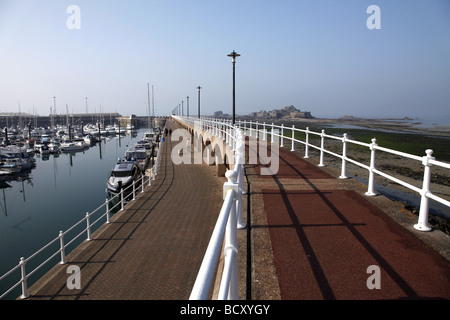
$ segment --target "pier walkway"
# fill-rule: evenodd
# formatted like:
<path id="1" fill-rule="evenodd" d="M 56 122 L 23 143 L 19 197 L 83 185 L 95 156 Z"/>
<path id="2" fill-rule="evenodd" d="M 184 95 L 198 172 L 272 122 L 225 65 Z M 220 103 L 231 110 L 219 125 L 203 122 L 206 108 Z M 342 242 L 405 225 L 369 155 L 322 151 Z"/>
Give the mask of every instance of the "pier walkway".
<path id="1" fill-rule="evenodd" d="M 298 153 L 279 148 L 280 169 L 274 176 L 259 176 L 261 165 L 246 165 L 246 188 L 244 218 L 248 228 L 238 231 L 239 257 L 240 298 L 249 300 L 360 299 L 450 299 L 449 237 L 438 231 L 424 233 L 413 231 L 411 219 L 403 227 L 401 208 L 382 196 L 364 197 L 364 187 L 354 179 L 340 180 L 330 167 L 319 168 L 311 161 L 303 159 Z M 167 300 L 188 299 L 222 204 L 222 186 L 224 179 L 216 177 L 212 168 L 205 165 L 174 165 L 170 160 L 171 143 L 168 138 L 164 144 L 158 177 L 151 187 L 111 219 L 111 224 L 103 226 L 91 236 L 93 240 L 84 243 L 67 256 L 67 264 L 57 266 L 42 279 L 30 288 L 30 299 L 92 299 Z M 66 272 L 68 264 L 81 267 L 81 289 L 67 289 L 66 282 L 69 276 Z M 177 125 L 169 119 L 169 127 Z M 436 243 L 432 248 L 425 243 Z"/>
<path id="2" fill-rule="evenodd" d="M 418 219 L 403 212 L 403 207 L 382 196 L 368 197 L 363 194 L 367 187 L 353 179 L 338 179 L 339 171 L 328 167 L 318 168 L 313 161 L 304 159 L 297 153 L 280 147 L 279 154 L 280 163 L 278 173 L 272 176 L 259 176 L 261 165 L 247 165 L 246 171 L 250 187 L 249 200 L 250 208 L 252 276 L 251 295 L 260 299 L 307 300 L 337 300 L 352 299 L 358 300 L 401 299 L 450 299 L 450 237 L 439 231 L 419 232 L 412 227 Z"/>
<path id="3" fill-rule="evenodd" d="M 162 144 L 162 153 L 157 177 L 145 191 L 111 218 L 111 223 L 104 225 L 91 235 L 92 240 L 84 242 L 67 256 L 66 265 L 58 265 L 29 289 L 30 299 L 85 299 L 94 300 L 113 299 L 127 300 L 188 299 L 193 286 L 222 204 L 222 183 L 213 174 L 213 170 L 205 165 L 174 165 L 171 160 L 172 142 L 167 138 Z M 80 266 L 81 282 L 80 289 L 68 289 L 66 283 L 71 273 L 66 273 L 69 265 Z M 169 121 L 168 128 L 175 129 L 176 124 Z"/>

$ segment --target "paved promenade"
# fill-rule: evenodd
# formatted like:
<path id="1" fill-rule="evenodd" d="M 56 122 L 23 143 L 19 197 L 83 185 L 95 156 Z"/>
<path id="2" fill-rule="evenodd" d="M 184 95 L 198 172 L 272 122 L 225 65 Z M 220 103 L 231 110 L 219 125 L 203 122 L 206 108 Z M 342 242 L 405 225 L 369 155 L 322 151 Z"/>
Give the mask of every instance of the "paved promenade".
<path id="1" fill-rule="evenodd" d="M 67 256 L 67 264 L 57 266 L 30 289 L 31 299 L 87 299 L 91 300 L 106 299 L 144 300 L 151 299 L 188 299 L 194 283 L 222 204 L 222 186 L 210 167 L 203 165 L 173 165 L 170 155 L 172 144 L 169 138 L 163 144 L 159 171 L 156 179 L 149 188 L 121 211 L 112 217 L 111 224 L 103 226 L 91 236 L 93 240 L 84 243 Z M 81 289 L 67 289 L 66 282 L 69 276 L 66 272 L 68 265 L 78 265 L 81 270 Z M 169 121 L 168 128 L 175 129 L 174 124 Z"/>
<path id="2" fill-rule="evenodd" d="M 318 168 L 312 160 L 305 160 L 297 153 L 280 148 L 280 169 L 275 176 L 260 176 L 260 165 L 246 165 L 246 186 L 249 192 L 244 197 L 244 220 L 248 227 L 238 231 L 239 257 L 240 298 L 250 300 L 266 300 L 424 299 L 450 299 L 450 263 L 435 251 L 448 255 L 450 246 L 449 237 L 437 231 L 422 234 L 412 228 L 414 221 L 401 212 L 401 208 L 382 196 L 368 198 L 363 195 L 366 188 L 354 179 L 341 180 L 332 168 Z M 57 266 L 30 289 L 31 299 L 84 299 L 167 300 L 188 299 L 222 204 L 222 186 L 224 179 L 214 175 L 214 167 L 202 165 L 174 165 L 170 160 L 171 141 L 165 141 L 163 145 L 159 175 L 149 189 L 112 218 L 112 223 L 101 227 L 92 237 L 92 241 L 84 243 L 67 257 L 68 264 Z M 66 289 L 67 265 L 78 265 L 81 269 L 81 289 Z M 368 284 L 380 286 L 370 290 Z M 169 120 L 169 127 L 175 128 L 175 124 Z"/>
<path id="3" fill-rule="evenodd" d="M 259 176 L 260 165 L 247 165 L 247 174 L 250 186 L 251 252 L 252 276 L 251 293 L 252 299 L 315 300 L 354 299 L 358 300 L 385 299 L 450 299 L 450 265 L 448 260 L 437 254 L 436 249 L 448 257 L 450 251 L 450 238 L 439 231 L 421 233 L 413 229 L 414 220 L 402 212 L 402 207 L 382 196 L 366 197 L 363 192 L 368 189 L 354 179 L 342 180 L 336 178 L 340 171 L 329 168 L 317 168 L 314 159 L 307 161 L 297 153 L 280 147 L 280 168 L 275 176 Z M 372 267 L 380 271 L 377 279 Z M 367 281 L 370 288 L 377 284 L 379 288 L 368 289 Z"/>

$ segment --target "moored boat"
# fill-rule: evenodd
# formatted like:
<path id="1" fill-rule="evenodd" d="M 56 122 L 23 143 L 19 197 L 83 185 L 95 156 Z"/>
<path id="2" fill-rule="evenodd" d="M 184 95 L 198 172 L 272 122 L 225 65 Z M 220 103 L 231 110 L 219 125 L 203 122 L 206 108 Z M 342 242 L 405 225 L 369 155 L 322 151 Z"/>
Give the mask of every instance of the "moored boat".
<path id="1" fill-rule="evenodd" d="M 72 152 L 83 151 L 85 147 L 81 144 L 73 142 L 62 142 L 60 146 L 60 150 L 63 152 Z"/>
<path id="2" fill-rule="evenodd" d="M 133 181 L 138 181 L 142 174 L 142 173 L 135 161 L 128 161 L 119 159 L 114 167 L 110 173 L 107 182 L 107 188 L 109 192 L 115 193 L 119 193 L 123 189 L 125 189 L 131 185 L 132 185 Z"/>

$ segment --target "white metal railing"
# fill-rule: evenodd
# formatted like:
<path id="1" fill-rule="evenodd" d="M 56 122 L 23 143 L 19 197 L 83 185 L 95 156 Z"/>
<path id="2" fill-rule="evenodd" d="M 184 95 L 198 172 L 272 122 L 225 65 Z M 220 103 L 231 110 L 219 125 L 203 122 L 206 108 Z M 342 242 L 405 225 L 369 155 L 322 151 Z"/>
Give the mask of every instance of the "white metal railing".
<path id="1" fill-rule="evenodd" d="M 319 132 L 310 131 L 308 126 L 304 129 L 295 128 L 295 124 L 291 127 L 287 127 L 282 124 L 278 125 L 248 121 L 242 121 L 238 120 L 235 127 L 243 130 L 245 134 L 252 137 L 256 137 L 264 141 L 269 141 L 273 143 L 276 138 L 280 143 L 280 147 L 284 147 L 285 141 L 290 142 L 291 147 L 290 151 L 295 151 L 295 143 L 304 145 L 305 150 L 304 158 L 309 158 L 311 148 L 319 152 L 319 167 L 325 166 L 325 154 L 341 159 L 341 172 L 339 178 L 343 179 L 347 179 L 347 163 L 351 163 L 367 170 L 368 172 L 368 184 L 366 194 L 368 196 L 374 196 L 377 194 L 374 187 L 375 183 L 375 175 L 378 175 L 405 187 L 419 194 L 420 196 L 420 205 L 418 222 L 413 227 L 420 231 L 430 231 L 431 228 L 428 223 L 429 209 L 429 201 L 430 199 L 446 206 L 450 208 L 450 202 L 442 197 L 432 193 L 430 189 L 431 179 L 431 172 L 432 166 L 436 166 L 450 170 L 450 164 L 442 161 L 438 161 L 432 156 L 433 150 L 429 149 L 425 150 L 425 156 L 418 156 L 379 146 L 375 138 L 369 143 L 349 139 L 345 133 L 340 137 L 332 135 L 326 134 L 324 129 Z M 393 176 L 376 168 L 376 156 L 378 150 L 390 154 L 417 161 L 424 167 L 424 174 L 421 187 L 417 187 L 399 178 Z M 234 148 L 235 139 L 232 138 L 233 127 L 230 120 L 225 119 L 203 118 L 198 120 L 201 124 L 203 129 L 213 133 L 222 138 Z M 351 158 L 347 154 L 347 147 L 348 143 L 365 147 L 370 151 L 369 161 L 369 165 L 362 163 Z M 325 138 L 342 142 L 342 153 L 339 154 L 325 148 Z M 310 136 L 315 136 L 320 138 L 320 145 L 311 144 L 310 140 Z M 294 137 L 297 132 L 301 132 L 305 134 L 305 140 L 299 140 Z M 186 121 L 186 117 L 182 119 Z"/>
<path id="2" fill-rule="evenodd" d="M 309 158 L 309 153 L 310 147 L 319 151 L 319 162 L 318 166 L 324 166 L 324 156 L 327 154 L 341 159 L 341 173 L 339 178 L 343 179 L 347 178 L 346 166 L 347 162 L 351 163 L 368 170 L 368 188 L 365 194 L 368 196 L 376 196 L 374 186 L 376 174 L 418 193 L 421 197 L 418 223 L 414 225 L 414 228 L 420 231 L 430 231 L 431 229 L 428 223 L 429 207 L 429 199 L 436 201 L 450 208 L 450 201 L 436 195 L 432 193 L 430 189 L 431 177 L 431 169 L 432 165 L 450 169 L 450 164 L 440 161 L 435 160 L 432 156 L 434 150 L 428 149 L 425 152 L 425 156 L 418 156 L 382 147 L 378 145 L 375 138 L 371 140 L 371 144 L 349 139 L 345 133 L 340 137 L 326 134 L 324 129 L 320 133 L 311 131 L 307 126 L 305 130 L 294 127 L 285 127 L 283 124 L 279 125 L 261 123 L 250 121 L 238 121 L 237 126 L 245 131 L 250 136 L 262 136 L 262 140 L 267 140 L 268 134 L 272 143 L 275 137 L 280 140 L 280 146 L 284 147 L 284 140 L 291 141 L 291 151 L 295 151 L 295 143 L 302 143 L 305 147 L 305 151 L 304 158 Z M 381 151 L 413 160 L 421 162 L 424 167 L 424 175 L 421 189 L 407 182 L 381 171 L 376 168 L 376 151 Z M 364 164 L 348 157 L 347 154 L 347 143 L 363 146 L 370 150 L 370 161 L 369 165 Z M 338 154 L 325 148 L 325 138 L 340 141 L 342 142 L 342 153 Z M 320 136 L 320 146 L 312 144 L 308 141 L 311 135 Z M 303 132 L 305 135 L 305 141 L 299 140 L 295 138 L 295 132 Z M 288 137 L 283 133 L 287 130 L 292 134 Z"/>
<path id="3" fill-rule="evenodd" d="M 244 188 L 244 163 L 245 141 L 243 132 L 234 126 L 220 122 L 207 119 L 195 119 L 183 117 L 173 117 L 179 121 L 194 125 L 199 129 L 210 132 L 217 137 L 222 139 L 234 154 L 234 168 L 224 173 L 228 181 L 223 184 L 223 204 L 200 268 L 189 298 L 191 300 L 203 300 L 208 299 L 216 271 L 216 266 L 221 254 L 222 246 L 223 250 L 224 260 L 221 279 L 217 299 L 222 300 L 228 299 L 233 300 L 238 299 L 238 281 L 237 258 L 238 254 L 237 233 L 237 229 L 243 229 L 247 226 L 242 221 L 242 194 L 245 193 Z"/>
<path id="4" fill-rule="evenodd" d="M 110 214 L 120 206 L 120 211 L 123 210 L 128 198 L 132 198 L 131 201 L 135 200 L 140 187 L 142 194 L 147 186 L 151 186 L 151 181 L 156 179 L 158 172 L 161 150 L 164 144 L 160 141 L 157 153 L 156 159 L 154 164 L 147 174 L 143 174 L 138 182 L 134 181 L 131 185 L 126 188 L 121 189 L 120 193 L 111 198 L 107 198 L 104 204 L 101 205 L 91 212 L 87 212 L 84 218 L 83 218 L 65 231 L 60 231 L 58 236 L 40 249 L 27 258 L 21 257 L 18 265 L 17 265 L 0 277 L 0 282 L 10 276 L 19 269 L 21 273 L 20 280 L 7 290 L 0 295 L 0 300 L 6 296 L 21 284 L 21 293 L 20 298 L 24 299 L 29 297 L 28 288 L 28 278 L 57 256 L 60 255 L 60 264 L 66 264 L 66 248 L 85 233 L 86 241 L 91 241 L 91 228 L 106 216 L 106 224 L 110 223 Z M 26 264 L 50 247 L 59 244 L 59 249 L 48 257 L 30 272 L 26 272 Z M 70 241 L 65 242 L 65 238 L 70 232 L 74 231 L 76 227 L 85 223 L 85 228 L 79 233 L 72 237 Z M 101 212 L 101 210 L 106 210 L 95 221 L 91 222 L 91 218 L 96 214 Z M 119 201 L 110 208 L 109 203 L 115 201 Z"/>

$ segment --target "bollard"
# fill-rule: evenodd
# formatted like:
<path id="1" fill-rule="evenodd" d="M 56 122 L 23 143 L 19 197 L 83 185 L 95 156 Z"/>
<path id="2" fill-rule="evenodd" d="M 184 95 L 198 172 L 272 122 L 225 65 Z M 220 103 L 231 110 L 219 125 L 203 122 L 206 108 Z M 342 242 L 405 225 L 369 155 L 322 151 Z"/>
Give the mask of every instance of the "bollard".
<path id="1" fill-rule="evenodd" d="M 375 169 L 375 150 L 377 145 L 376 142 L 376 137 L 371 140 L 372 142 L 370 145 L 371 155 L 369 171 L 368 191 L 365 194 L 368 196 L 375 196 L 376 194 L 374 190 L 374 174 L 373 170 Z"/>
<path id="2" fill-rule="evenodd" d="M 419 213 L 418 223 L 414 225 L 414 229 L 421 231 L 430 231 L 433 229 L 428 225 L 429 204 L 429 200 L 427 195 L 430 191 L 431 173 L 431 165 L 428 160 L 433 160 L 436 158 L 432 157 L 433 150 L 427 148 L 426 153 L 427 155 L 423 157 L 422 163 L 424 166 L 424 173 L 423 184 L 422 189 L 420 193 L 421 195 L 421 199 Z"/>

